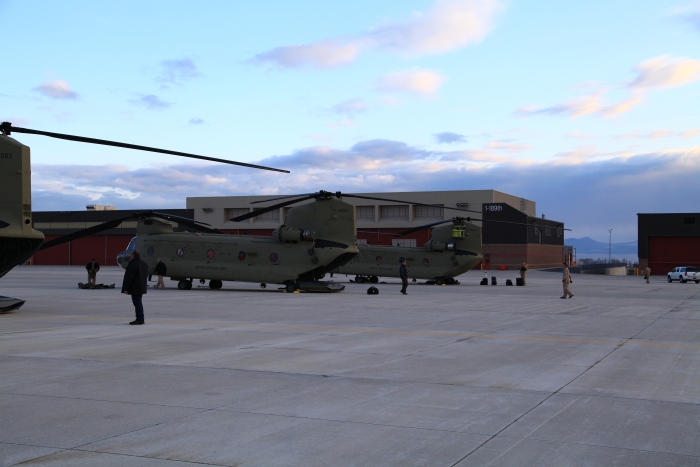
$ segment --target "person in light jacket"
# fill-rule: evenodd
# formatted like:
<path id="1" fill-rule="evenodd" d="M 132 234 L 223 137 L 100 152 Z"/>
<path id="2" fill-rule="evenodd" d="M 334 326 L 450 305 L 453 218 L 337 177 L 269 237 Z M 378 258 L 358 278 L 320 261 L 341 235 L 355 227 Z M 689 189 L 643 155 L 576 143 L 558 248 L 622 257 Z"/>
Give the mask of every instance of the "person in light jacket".
<path id="1" fill-rule="evenodd" d="M 569 283 L 572 283 L 571 276 L 567 264 L 563 263 L 564 268 L 563 269 L 563 276 L 562 278 L 564 295 L 561 297 L 562 299 L 571 298 L 574 296 L 569 289 Z"/>

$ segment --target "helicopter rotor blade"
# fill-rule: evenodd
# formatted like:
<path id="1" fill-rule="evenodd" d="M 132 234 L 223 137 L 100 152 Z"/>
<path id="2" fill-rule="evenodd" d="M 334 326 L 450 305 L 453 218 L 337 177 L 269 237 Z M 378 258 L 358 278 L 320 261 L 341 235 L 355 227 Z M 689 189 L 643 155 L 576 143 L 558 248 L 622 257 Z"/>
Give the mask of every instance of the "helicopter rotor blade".
<path id="1" fill-rule="evenodd" d="M 304 193 L 306 194 L 301 194 L 289 195 L 261 200 L 251 202 L 250 204 L 255 204 L 268 202 L 280 200 L 284 199 L 288 199 L 297 197 L 310 196 L 315 196 L 319 194 L 317 193 Z"/>
<path id="2" fill-rule="evenodd" d="M 377 232 L 369 231 L 357 230 L 357 233 L 369 234 L 374 235 L 382 235 L 397 236 L 401 236 L 401 234 L 385 232 Z"/>
<path id="3" fill-rule="evenodd" d="M 405 231 L 399 233 L 398 236 L 403 236 L 422 230 L 435 226 L 447 223 L 454 222 L 453 219 L 446 219 L 448 220 L 439 221 L 415 227 Z"/>
<path id="4" fill-rule="evenodd" d="M 64 134 L 41 131 L 17 127 L 13 127 L 10 122 L 4 122 L 0 125 L 0 129 L 4 134 L 9 135 L 13 132 L 42 135 L 60 139 L 94 144 L 112 146 L 144 151 L 174 155 L 184 157 L 229 164 L 258 169 L 286 173 L 291 173 L 286 170 L 246 163 L 180 152 L 118 142 L 77 136 Z"/>
<path id="5" fill-rule="evenodd" d="M 317 198 L 319 194 L 312 194 L 314 195 L 305 196 L 287 201 L 271 206 L 259 209 L 237 217 L 229 219 L 229 221 L 234 222 L 238 222 L 249 219 L 268 212 L 300 202 L 305 200 Z"/>
<path id="6" fill-rule="evenodd" d="M 43 243 L 39 249 L 42 250 L 56 246 L 74 240 L 99 233 L 103 231 L 118 227 L 122 222 L 127 221 L 133 218 L 133 216 L 129 216 L 127 217 L 113 220 L 91 227 L 77 231 Z"/>
<path id="7" fill-rule="evenodd" d="M 193 228 L 200 231 L 208 233 L 223 233 L 218 230 L 214 228 L 211 228 L 211 225 L 206 223 L 175 215 L 156 212 L 149 212 L 150 216 L 145 217 L 155 217 L 170 221 Z"/>
<path id="8" fill-rule="evenodd" d="M 109 221 L 84 229 L 77 231 L 43 243 L 39 249 L 41 250 L 55 246 L 74 240 L 99 233 L 119 226 L 123 222 L 135 219 L 143 219 L 151 217 L 164 219 L 208 233 L 221 233 L 220 231 L 206 227 L 199 224 L 205 224 L 194 220 L 175 215 L 148 211 Z"/>

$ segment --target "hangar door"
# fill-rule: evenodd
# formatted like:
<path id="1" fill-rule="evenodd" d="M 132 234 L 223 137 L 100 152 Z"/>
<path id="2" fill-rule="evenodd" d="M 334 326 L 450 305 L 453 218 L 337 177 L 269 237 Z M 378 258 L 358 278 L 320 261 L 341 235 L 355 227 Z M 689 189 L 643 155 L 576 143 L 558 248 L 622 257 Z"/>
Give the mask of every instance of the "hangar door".
<path id="1" fill-rule="evenodd" d="M 649 265 L 653 275 L 664 275 L 674 267 L 687 265 L 700 266 L 700 237 L 649 237 L 648 241 L 649 255 Z"/>

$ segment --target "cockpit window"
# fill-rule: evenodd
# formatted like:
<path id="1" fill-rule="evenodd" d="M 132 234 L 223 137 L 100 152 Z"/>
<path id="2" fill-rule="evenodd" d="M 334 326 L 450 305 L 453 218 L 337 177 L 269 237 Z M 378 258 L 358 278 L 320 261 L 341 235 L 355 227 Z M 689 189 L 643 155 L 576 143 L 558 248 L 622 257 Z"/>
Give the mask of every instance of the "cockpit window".
<path id="1" fill-rule="evenodd" d="M 131 252 L 132 252 L 135 250 L 137 237 L 134 237 L 127 246 L 126 251 Z"/>

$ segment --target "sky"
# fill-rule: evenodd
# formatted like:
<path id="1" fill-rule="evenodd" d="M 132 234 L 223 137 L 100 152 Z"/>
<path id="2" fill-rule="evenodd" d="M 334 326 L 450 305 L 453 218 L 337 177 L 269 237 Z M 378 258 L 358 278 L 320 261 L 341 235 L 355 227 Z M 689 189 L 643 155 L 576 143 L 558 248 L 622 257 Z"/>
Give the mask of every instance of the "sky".
<path id="1" fill-rule="evenodd" d="M 700 164 L 700 0 L 537 2 L 483 0 L 283 1 L 205 1 L 194 3 L 159 1 L 0 0 L 4 71 L 0 84 L 0 119 L 19 127 L 112 140 L 276 167 L 291 171 L 285 174 L 16 133 L 12 136 L 31 147 L 33 210 L 83 210 L 86 204 L 108 204 L 124 209 L 185 207 L 186 196 L 271 195 L 319 191 L 374 192 L 492 189 L 537 201 L 537 214 L 566 223 L 569 238 L 589 237 L 602 241 L 627 242 L 637 240 L 637 212 L 698 212 Z"/>

